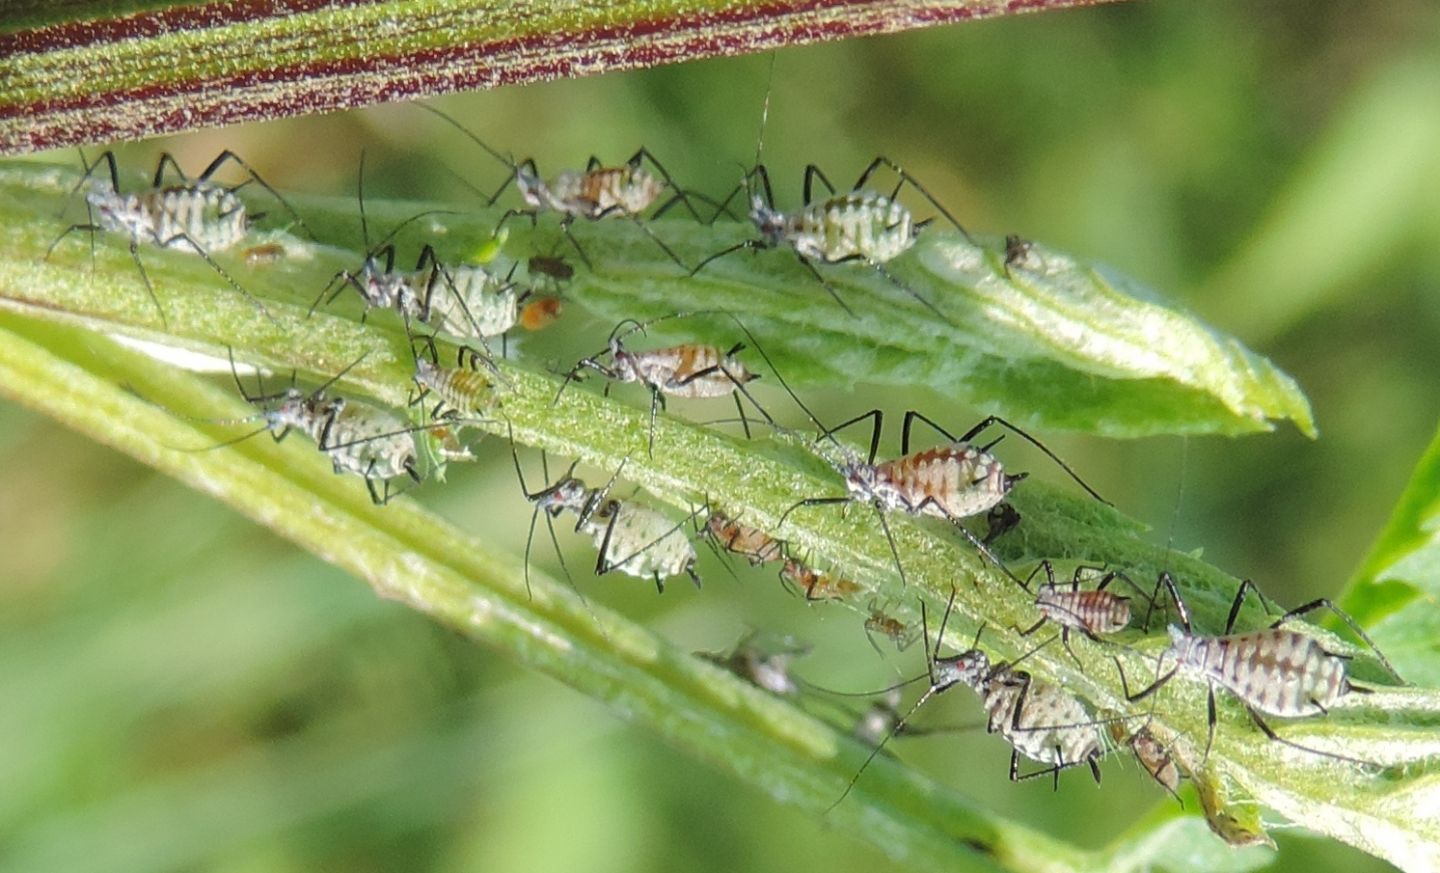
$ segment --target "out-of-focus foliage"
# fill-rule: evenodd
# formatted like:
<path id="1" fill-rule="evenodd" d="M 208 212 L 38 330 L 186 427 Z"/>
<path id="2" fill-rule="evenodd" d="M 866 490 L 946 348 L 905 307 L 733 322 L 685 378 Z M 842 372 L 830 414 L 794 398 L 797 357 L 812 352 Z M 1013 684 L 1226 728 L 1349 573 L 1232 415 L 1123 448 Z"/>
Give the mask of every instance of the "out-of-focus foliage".
<path id="1" fill-rule="evenodd" d="M 881 152 L 900 160 L 974 231 L 1015 232 L 1110 264 L 1177 298 L 1291 372 L 1310 395 L 1322 436 L 1315 444 L 1288 430 L 1264 437 L 1110 443 L 1074 437 L 1046 441 L 1130 514 L 1153 522 L 1157 551 L 1169 542 L 1261 583 L 1282 604 L 1336 593 L 1387 518 L 1435 428 L 1440 319 L 1440 111 L 1433 4 L 1127 4 L 781 53 L 764 147 L 783 204 L 798 202 L 800 167 L 812 161 L 845 178 Z M 103 859 L 106 869 L 348 870 L 875 869 L 885 861 L 810 818 L 722 781 L 553 684 L 521 674 L 363 590 L 204 499 L 31 416 L 6 408 L 0 427 L 6 483 L 0 502 L 6 572 L 0 591 L 0 831 L 42 871 Z M 685 185 L 722 193 L 753 158 L 768 59 L 712 62 L 442 101 L 500 148 L 536 156 L 544 170 L 627 156 L 643 141 Z M 488 189 L 503 170 L 468 143 L 397 108 L 203 134 L 163 144 L 193 168 L 231 146 L 282 188 L 350 190 L 359 146 L 367 145 L 371 190 L 392 194 L 448 192 L 453 168 Z M 742 572 L 735 586 L 712 564 L 706 590 L 654 592 L 625 580 L 578 580 L 585 591 L 697 649 L 724 650 L 750 623 L 792 631 L 816 644 L 799 668 L 817 683 L 856 690 L 881 687 L 920 669 L 918 650 L 878 661 L 853 618 L 786 597 L 770 577 Z M 1004 780 L 1005 748 L 991 737 L 941 735 L 897 748 L 999 811 L 1097 846 L 1167 799 L 1137 768 L 1109 764 L 1102 788 L 1066 779 L 1057 793 Z M 500 451 L 492 461 L 423 496 L 462 526 L 522 544 L 526 509 Z M 878 396 L 814 397 L 825 414 L 920 406 L 945 422 L 976 417 L 935 392 Z M 1277 869 L 1384 869 L 1342 848 L 1280 832 Z M 964 700 L 929 717 L 942 724 L 974 717 Z M 131 166 L 152 167 L 154 148 L 124 149 Z"/>

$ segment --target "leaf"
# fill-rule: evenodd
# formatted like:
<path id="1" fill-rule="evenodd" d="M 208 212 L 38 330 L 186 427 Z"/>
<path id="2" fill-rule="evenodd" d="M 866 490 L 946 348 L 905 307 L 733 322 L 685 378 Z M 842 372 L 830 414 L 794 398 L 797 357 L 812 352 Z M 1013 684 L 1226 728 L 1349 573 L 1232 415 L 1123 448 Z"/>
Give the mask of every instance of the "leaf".
<path id="1" fill-rule="evenodd" d="M 1371 634 L 1402 675 L 1414 683 L 1440 685 L 1440 564 L 1440 431 L 1419 461 L 1387 525 L 1348 584 L 1343 601 L 1344 608 L 1361 621 L 1372 625 Z"/>
<path id="2" fill-rule="evenodd" d="M 570 592 L 548 583 L 526 602 L 519 567 L 405 501 L 376 510 L 353 477 L 335 477 L 312 447 L 255 440 L 213 453 L 179 453 L 165 446 L 212 444 L 234 433 L 223 426 L 182 423 L 116 387 L 122 383 L 190 416 L 234 416 L 246 406 L 190 376 L 113 350 L 103 341 L 7 317 L 17 340 L 0 345 L 3 390 L 224 499 L 393 596 L 530 664 L 565 677 L 686 749 L 768 792 L 818 811 L 839 795 L 865 754 L 789 706 L 744 689 L 607 613 L 590 614 Z M 145 265 L 171 320 L 165 331 L 123 245 L 100 240 L 93 276 L 69 253 L 46 265 L 33 260 L 55 231 L 49 201 L 74 181 L 62 171 L 10 169 L 0 181 L 0 213 L 12 230 L 0 244 L 0 306 L 31 318 L 160 339 L 170 344 L 217 353 L 229 344 L 239 359 L 328 376 L 359 360 L 337 387 L 401 407 L 407 399 L 411 365 L 404 338 L 378 315 L 365 324 L 330 313 L 304 318 L 315 276 L 353 255 L 306 248 L 315 261 L 244 273 L 247 288 L 265 296 L 273 322 L 196 258 L 177 252 L 145 252 Z M 1412 802 L 1433 798 L 1436 781 L 1426 767 L 1440 751 L 1440 692 L 1414 688 L 1388 688 L 1347 697 L 1324 718 L 1291 720 L 1276 727 L 1292 740 L 1383 764 L 1380 775 L 1265 740 L 1225 694 L 1207 767 L 1234 789 L 1226 803 L 1258 801 L 1309 827 L 1406 866 L 1437 862 L 1440 822 L 1413 814 Z M 739 517 L 773 531 L 798 497 L 838 493 L 844 487 L 799 436 L 745 442 L 665 415 L 655 424 L 655 456 L 647 454 L 649 413 L 579 385 L 556 400 L 558 378 L 524 363 L 496 362 L 508 388 L 502 407 L 519 441 L 611 471 L 625 463 L 625 478 L 684 512 L 707 497 Z M 1034 604 L 943 524 L 896 519 L 890 524 L 910 585 L 902 589 L 884 531 L 872 513 L 815 508 L 788 514 L 782 535 L 822 566 L 840 568 L 866 589 L 845 604 L 861 614 L 870 598 L 898 605 L 894 617 L 914 624 L 918 598 L 937 616 L 954 596 L 946 646 L 966 645 L 983 622 L 991 657 L 1015 659 L 1032 646 L 1010 628 L 1034 623 Z M 856 784 L 864 799 L 839 805 L 836 822 L 881 846 L 929 865 L 947 866 L 971 857 L 957 845 L 1010 869 L 1104 869 L 1104 861 L 987 815 L 886 763 Z M 1012 496 L 1025 521 L 996 544 L 1017 569 L 1041 556 L 1123 566 L 1139 580 L 1167 567 L 1180 575 L 1201 629 L 1218 629 L 1236 580 L 1192 558 L 1171 556 L 1142 539 L 1143 526 L 1098 502 L 1030 480 Z M 1130 675 L 1144 677 L 1167 638 L 1132 629 L 1116 639 L 1122 646 L 1072 640 L 1080 666 L 1053 645 L 1026 656 L 1025 669 L 1100 708 L 1129 711 L 1110 659 L 1118 651 Z M 1199 760 L 1207 732 L 1204 684 L 1184 677 L 1154 694 L 1150 731 L 1191 760 Z M 472 247 L 489 233 L 464 240 L 456 221 L 448 243 Z M 1354 648 L 1316 629 L 1335 652 Z"/>
<path id="3" fill-rule="evenodd" d="M 802 384 L 929 386 L 943 395 L 1006 416 L 1017 423 L 1127 437 L 1166 433 L 1243 433 L 1272 429 L 1267 419 L 1291 419 L 1308 436 L 1316 435 L 1309 404 L 1293 379 L 1262 357 L 1111 270 L 1033 243 L 1027 259 L 1005 271 L 1003 241 L 982 239 L 978 247 L 939 223 L 925 230 L 911 252 L 889 265 L 897 280 L 943 313 L 945 323 L 890 280 L 862 263 L 819 266 L 854 316 L 847 314 L 790 252 L 735 253 L 682 282 L 675 281 L 676 270 L 643 235 L 622 247 L 589 227 L 575 230 L 596 269 L 578 275 L 572 292 L 583 304 L 610 318 L 654 318 L 680 312 L 718 309 L 739 312 L 790 381 Z M 753 228 L 719 224 L 714 230 L 668 222 L 654 231 L 690 264 L 753 236 Z M 674 333 L 690 320 L 657 325 L 657 333 Z M 728 323 L 718 320 L 710 333 L 721 333 Z"/>
<path id="4" fill-rule="evenodd" d="M 364 2 L 254 4 L 234 2 L 184 3 L 131 0 L 123 3 L 7 3 L 0 40 L 0 154 L 124 139 L 367 105 L 381 101 L 642 67 L 715 55 L 732 55 L 854 35 L 886 33 L 1019 10 L 998 0 L 818 4 L 788 0 L 759 4 L 737 0 L 684 0 L 538 4 L 511 0 L 380 0 Z M 1079 0 L 1035 0 L 1026 9 L 1074 6 Z"/>

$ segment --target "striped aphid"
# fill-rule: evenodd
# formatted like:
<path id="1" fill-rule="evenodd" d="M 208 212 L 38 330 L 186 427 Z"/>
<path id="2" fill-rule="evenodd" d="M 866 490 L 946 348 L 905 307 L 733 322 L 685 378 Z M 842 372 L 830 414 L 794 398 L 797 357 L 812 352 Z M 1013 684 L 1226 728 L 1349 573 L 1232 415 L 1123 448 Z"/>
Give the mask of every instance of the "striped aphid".
<path id="1" fill-rule="evenodd" d="M 741 401 L 742 394 L 768 423 L 775 422 L 750 393 L 746 385 L 761 376 L 746 367 L 736 356 L 747 346 L 739 342 L 726 349 L 708 344 L 690 343 L 637 352 L 624 346 L 626 338 L 660 321 L 691 316 L 699 313 L 681 313 L 645 322 L 628 319 L 618 323 L 609 336 L 605 350 L 580 360 L 570 369 L 557 392 L 556 403 L 571 382 L 580 380 L 586 370 L 597 372 L 613 383 L 636 383 L 644 385 L 651 394 L 650 421 L 647 449 L 653 456 L 655 423 L 658 411 L 665 406 L 667 397 L 694 399 L 733 396 L 746 437 L 750 435 L 749 422 Z"/>
<path id="2" fill-rule="evenodd" d="M 467 339 L 485 339 L 506 334 L 519 320 L 520 304 L 529 293 L 521 293 L 508 275 L 499 275 L 481 263 L 443 264 L 431 244 L 423 244 L 413 270 L 396 270 L 395 237 L 407 226 L 423 218 L 439 214 L 451 214 L 450 210 L 428 210 L 401 221 L 375 245 L 370 244 L 364 193 L 364 155 L 362 151 L 357 189 L 362 236 L 368 252 L 359 271 L 341 270 L 335 274 L 310 307 L 311 314 L 323 303 L 331 302 L 349 286 L 364 300 L 366 315 L 372 308 L 393 311 L 401 317 L 408 331 L 416 321 L 441 334 Z"/>
<path id="3" fill-rule="evenodd" d="M 309 394 L 292 385 L 279 393 L 265 394 L 263 378 L 257 369 L 257 394 L 250 394 L 237 373 L 232 350 L 230 358 L 232 376 L 243 399 L 260 410 L 256 414 L 236 419 L 206 420 L 218 424 L 260 421 L 260 428 L 219 445 L 231 445 L 268 431 L 277 443 L 294 431 L 304 432 L 331 461 L 335 473 L 348 473 L 363 477 L 372 500 L 381 506 L 423 480 L 413 435 L 421 429 L 382 409 L 328 393 L 331 387 L 366 356 L 362 355 Z M 393 481 L 404 477 L 411 481 L 403 487 L 393 488 Z"/>
<path id="4" fill-rule="evenodd" d="M 957 655 L 941 657 L 939 651 L 955 598 L 954 588 L 938 633 L 934 653 L 930 651 L 926 607 L 921 600 L 922 632 L 926 647 L 927 674 L 916 678 L 929 680 L 929 686 L 871 753 L 832 808 L 846 797 L 870 762 L 880 753 L 890 738 L 902 732 L 912 716 L 934 696 L 962 684 L 976 691 L 987 714 L 987 732 L 1000 734 L 1012 747 L 1009 776 L 1015 783 L 1051 774 L 1057 787 L 1060 772 L 1073 766 L 1088 765 L 1097 784 L 1102 779 L 1098 764 L 1105 750 L 1099 723 L 1074 696 L 1062 688 L 1034 677 L 1016 665 L 1048 643 L 1043 643 L 1014 662 L 993 662 L 977 647 L 985 626 L 980 628 L 970 649 Z M 1023 775 L 1018 768 L 1021 755 L 1046 767 Z"/>
<path id="5" fill-rule="evenodd" d="M 785 544 L 762 530 L 742 523 L 719 511 L 712 510 L 707 515 L 704 533 L 721 550 L 742 556 L 754 567 L 785 559 Z"/>
<path id="6" fill-rule="evenodd" d="M 1127 725 L 1125 717 L 1112 711 L 1102 711 L 1102 715 L 1106 720 L 1108 731 L 1112 740 L 1129 748 L 1145 771 L 1160 785 L 1178 801 L 1178 792 L 1182 773 L 1171 750 L 1158 740 L 1145 723 L 1133 730 Z"/>
<path id="7" fill-rule="evenodd" d="M 528 208 L 508 211 L 500 223 L 514 215 L 529 216 L 534 223 L 541 212 L 559 215 L 562 230 L 586 266 L 591 267 L 591 261 L 569 229 L 576 220 L 630 219 L 673 261 L 686 271 L 690 268 L 646 223 L 643 216 L 667 191 L 674 193 L 650 215 L 656 219 L 678 204 L 683 204 L 697 221 L 701 219 L 690 198 L 699 196 L 679 188 L 668 172 L 646 148 L 641 147 L 621 165 L 604 165 L 597 157 L 591 156 L 584 170 L 565 170 L 547 180 L 541 176 L 533 158 L 517 162 L 496 150 L 454 119 L 434 107 L 416 104 L 421 108 L 441 118 L 510 170 L 510 175 L 488 200 L 492 206 L 513 183 Z"/>
<path id="8" fill-rule="evenodd" d="M 596 575 L 603 575 L 615 571 L 640 578 L 652 579 L 662 594 L 666 578 L 686 575 L 699 587 L 702 581 L 695 570 L 697 556 L 692 542 L 685 529 L 696 513 L 677 523 L 657 511 L 634 501 L 611 498 L 609 492 L 624 466 L 623 462 L 603 487 L 592 489 L 573 475 L 577 461 L 562 477 L 538 491 L 532 492 L 528 489 L 512 436 L 512 455 L 522 491 L 534 507 L 526 547 L 526 584 L 529 591 L 528 566 L 536 519 L 543 510 L 557 554 L 561 554 L 551 521 L 567 510 L 576 515 L 575 531 L 591 536 L 597 548 Z"/>
<path id="9" fill-rule="evenodd" d="M 949 320 L 937 307 L 895 276 L 886 265 L 913 246 L 917 236 L 933 219 L 916 221 L 910 211 L 895 198 L 906 184 L 921 194 L 968 240 L 970 236 L 948 210 L 898 164 L 884 156 L 876 156 L 848 192 L 839 193 L 816 165 L 808 165 L 804 171 L 803 206 L 792 211 L 776 210 L 768 170 L 759 161 L 721 205 L 721 212 L 742 189 L 750 192 L 749 218 L 760 235 L 707 256 L 691 272 L 692 277 L 711 262 L 741 250 L 788 248 L 847 313 L 855 314 L 815 264 L 862 263 L 884 276 L 889 282 L 910 295 L 943 320 Z M 894 171 L 899 179 L 889 195 L 866 188 L 873 174 L 883 167 Z M 818 179 L 830 193 L 823 199 L 815 199 L 812 185 Z"/>
<path id="10" fill-rule="evenodd" d="M 446 420 L 459 423 L 488 414 L 500 404 L 504 383 L 492 360 L 486 355 L 465 345 L 456 346 L 456 367 L 441 365 L 438 348 L 433 336 L 416 336 L 411 339 L 415 368 L 412 378 L 417 391 L 411 405 L 424 403 L 433 396 L 435 402 L 429 413 L 430 419 L 436 421 Z M 428 359 L 416 350 L 416 343 L 423 344 L 429 354 Z"/>
<path id="11" fill-rule="evenodd" d="M 864 502 L 873 506 L 885 532 L 902 583 L 905 573 L 885 516 L 887 512 L 899 512 L 913 516 L 931 516 L 949 521 L 980 553 L 1027 592 L 1029 587 L 1006 567 L 985 542 L 962 525 L 964 519 L 991 512 L 1028 473 L 1006 474 L 1000 461 L 989 452 L 1000 438 L 981 446 L 971 442 L 989 427 L 1000 425 L 1038 447 L 1097 500 L 1104 500 L 1055 454 L 1029 434 L 997 416 L 989 416 L 957 438 L 917 411 L 907 411 L 902 428 L 902 457 L 877 464 L 875 460 L 883 425 L 883 411 L 875 409 L 827 429 L 781 379 L 781 384 L 821 432 L 815 441 L 828 440 L 840 456 L 824 458 L 844 477 L 848 495 L 802 499 L 786 510 L 781 522 L 799 507 Z M 835 433 L 867 419 L 873 420 L 868 456 L 864 457 L 834 438 Z M 910 453 L 910 430 L 915 419 L 928 424 L 949 441 L 945 445 Z"/>
<path id="12" fill-rule="evenodd" d="M 877 634 L 889 640 L 895 646 L 896 650 L 902 652 L 909 648 L 920 637 L 920 629 L 906 624 L 905 622 L 890 615 L 877 606 L 873 599 L 869 605 L 870 613 L 864 621 L 864 629 L 869 643 L 876 652 L 883 655 L 875 638 Z"/>
<path id="13" fill-rule="evenodd" d="M 1070 646 L 1069 639 L 1072 629 L 1099 643 L 1101 635 L 1119 633 L 1128 627 L 1132 616 L 1129 597 L 1121 596 L 1107 589 L 1116 579 L 1126 582 L 1148 601 L 1149 597 L 1123 572 L 1082 565 L 1076 567 L 1070 583 L 1057 583 L 1052 564 L 1049 560 L 1042 560 L 1026 579 L 1027 587 L 1042 570 L 1048 580 L 1036 587 L 1034 604 L 1042 617 L 1028 629 L 1013 628 L 1020 636 L 1030 636 L 1049 623 L 1060 625 L 1062 645 L 1078 665 L 1081 661 Z M 1082 581 L 1099 580 L 1094 589 L 1081 590 Z"/>
<path id="14" fill-rule="evenodd" d="M 1270 739 L 1311 753 L 1368 766 L 1371 762 L 1303 745 L 1278 735 L 1263 717 L 1294 718 L 1325 714 L 1333 704 L 1351 692 L 1368 693 L 1371 689 L 1351 683 L 1346 671 L 1351 656 L 1329 651 L 1312 636 L 1282 627 L 1287 621 L 1319 609 L 1327 609 L 1343 620 L 1370 648 L 1381 665 L 1398 681 L 1405 682 L 1354 619 L 1323 597 L 1286 612 L 1265 629 L 1234 633 L 1234 626 L 1248 591 L 1254 590 L 1264 604 L 1264 597 L 1249 579 L 1241 582 L 1220 637 L 1194 633 L 1189 611 L 1168 571 L 1157 580 L 1156 596 L 1163 586 L 1174 602 L 1181 624 L 1168 627 L 1171 645 L 1160 653 L 1156 667 L 1157 678 L 1148 686 L 1131 694 L 1118 657 L 1115 661 L 1127 699 L 1134 702 L 1151 695 L 1183 671 L 1207 684 L 1208 732 L 1204 758 L 1208 758 L 1217 722 L 1215 686 L 1223 687 L 1240 701 L 1256 726 Z M 1176 663 L 1168 672 L 1161 672 L 1167 656 Z"/>
<path id="15" fill-rule="evenodd" d="M 163 323 L 168 327 L 168 319 L 138 253 L 141 245 L 191 252 L 203 259 L 229 286 L 249 299 L 264 316 L 271 317 L 264 304 L 244 288 L 214 259 L 213 254 L 232 249 L 248 238 L 251 227 L 264 213 L 251 213 L 236 192 L 251 181 L 266 189 L 303 228 L 304 224 L 285 199 L 239 156 L 227 149 L 221 152 L 195 179 L 188 178 L 168 152 L 159 157 L 150 188 L 122 194 L 115 153 L 106 150 L 92 162 L 84 162 L 84 173 L 75 190 L 84 185 L 87 222 L 69 225 L 50 245 L 44 258 L 48 260 L 62 240 L 75 231 L 89 231 L 92 235 L 97 232 L 117 234 L 127 240 L 130 254 Z M 247 181 L 228 187 L 210 180 L 227 163 L 237 164 L 249 175 Z M 108 169 L 107 177 L 91 179 L 102 164 Z M 167 168 L 178 178 L 167 183 Z"/>

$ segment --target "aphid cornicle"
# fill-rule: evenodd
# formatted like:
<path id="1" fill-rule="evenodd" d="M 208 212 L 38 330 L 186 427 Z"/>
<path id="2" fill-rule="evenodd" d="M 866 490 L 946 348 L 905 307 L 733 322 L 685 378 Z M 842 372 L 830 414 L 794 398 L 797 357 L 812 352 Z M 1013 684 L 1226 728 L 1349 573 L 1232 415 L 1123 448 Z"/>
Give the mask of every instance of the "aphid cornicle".
<path id="1" fill-rule="evenodd" d="M 992 662 L 977 648 L 982 626 L 969 650 L 954 656 L 940 657 L 939 650 L 954 602 L 954 589 L 937 635 L 934 654 L 930 649 L 925 603 L 921 600 L 922 636 L 925 642 L 929 687 L 896 723 L 895 728 L 879 743 L 833 806 L 843 800 L 869 764 L 891 738 L 901 732 L 914 714 L 933 697 L 963 683 L 977 693 L 987 714 L 987 732 L 997 733 L 1012 746 L 1009 779 L 1018 782 L 1052 774 L 1057 787 L 1060 772 L 1073 766 L 1088 765 L 1097 784 L 1101 779 L 1098 762 L 1105 751 L 1099 725 L 1079 700 L 1058 686 L 1036 679 L 1016 666 L 1017 662 Z M 1043 769 L 1023 774 L 1018 771 L 1020 755 L 1047 766 Z"/>
<path id="2" fill-rule="evenodd" d="M 1169 626 L 1171 645 L 1162 652 L 1157 663 L 1157 677 L 1148 687 L 1131 694 L 1119 658 L 1114 659 L 1127 697 L 1132 702 L 1148 697 L 1183 671 L 1208 683 L 1208 734 L 1205 752 L 1206 758 L 1213 743 L 1216 722 L 1215 686 L 1224 687 L 1242 703 L 1256 726 L 1270 739 L 1312 753 L 1365 765 L 1372 763 L 1305 746 L 1279 736 L 1262 716 L 1293 718 L 1323 714 L 1345 694 L 1370 690 L 1351 683 L 1347 675 L 1348 656 L 1330 652 L 1311 636 L 1281 627 L 1288 620 L 1323 607 L 1340 617 L 1374 652 L 1378 660 L 1393 677 L 1402 682 L 1392 666 L 1356 622 L 1327 599 L 1317 599 L 1287 612 L 1264 630 L 1231 633 L 1248 591 L 1259 591 L 1249 579 L 1241 582 L 1221 636 L 1207 636 L 1194 633 L 1189 612 L 1168 572 L 1160 575 L 1156 590 L 1165 587 L 1175 604 L 1182 626 Z M 1170 671 L 1160 674 L 1166 657 L 1176 661 Z"/>
<path id="3" fill-rule="evenodd" d="M 643 384 L 651 394 L 650 423 L 648 449 L 653 455 L 655 421 L 660 408 L 664 407 L 667 397 L 698 399 L 733 396 L 746 436 L 750 435 L 749 424 L 739 397 L 744 396 L 768 422 L 774 421 L 750 394 L 745 385 L 761 376 L 746 367 L 736 356 L 746 345 L 740 342 L 725 350 L 716 346 L 692 343 L 644 351 L 632 351 L 624 345 L 625 338 L 654 324 L 625 319 L 612 330 L 605 350 L 577 362 L 566 375 L 556 395 L 557 401 L 570 382 L 579 380 L 584 370 L 596 371 L 611 382 Z M 608 354 L 609 364 L 603 360 Z M 682 317 L 686 314 L 665 317 Z"/>
<path id="4" fill-rule="evenodd" d="M 228 187 L 209 181 L 227 162 L 242 167 L 252 180 L 269 192 L 286 210 L 295 215 L 289 204 L 240 157 L 225 149 L 194 179 L 188 179 L 170 154 L 161 154 L 150 188 L 126 194 L 122 193 L 115 155 L 108 150 L 86 165 L 80 184 L 87 186 L 85 200 L 89 221 L 67 227 L 46 251 L 46 260 L 65 237 L 76 231 L 116 233 L 127 239 L 132 258 L 163 323 L 169 323 L 137 251 L 141 245 L 192 252 L 206 261 L 230 286 L 248 298 L 268 318 L 268 309 L 213 259 L 212 254 L 231 249 L 247 238 L 251 225 L 262 215 L 248 212 L 246 205 L 234 192 L 241 186 Z M 103 161 L 109 176 L 96 182 L 90 178 Z M 167 184 L 166 169 L 171 169 L 178 180 Z"/>
<path id="5" fill-rule="evenodd" d="M 792 211 L 776 210 L 767 168 L 758 162 L 735 191 L 720 204 L 724 212 L 734 195 L 760 181 L 760 189 L 751 193 L 750 219 L 760 238 L 747 240 L 705 257 L 691 272 L 692 276 L 716 259 L 744 249 L 790 248 L 814 277 L 849 315 L 855 314 L 817 268 L 815 264 L 865 263 L 940 317 L 946 318 L 935 305 L 900 281 L 885 265 L 912 247 L 918 235 L 933 219 L 916 222 L 911 212 L 895 198 L 906 183 L 923 195 L 968 240 L 968 233 L 948 211 L 901 167 L 887 157 L 877 156 L 848 192 L 838 193 L 820 169 L 813 164 L 806 167 L 804 179 L 804 206 Z M 892 169 L 900 179 L 889 196 L 866 188 L 873 174 L 882 167 Z M 818 178 L 830 193 L 825 199 L 813 198 L 813 183 Z"/>
<path id="6" fill-rule="evenodd" d="M 547 517 L 547 525 L 564 511 L 573 512 L 577 518 L 575 530 L 591 536 L 597 548 L 596 575 L 603 575 L 615 571 L 654 581 L 659 592 L 663 593 L 665 579 L 685 574 L 699 587 L 702 581 L 695 570 L 697 557 L 693 544 L 684 529 L 694 515 L 677 523 L 657 511 L 630 500 L 623 501 L 607 496 L 621 470 L 617 471 L 602 488 L 592 489 L 573 475 L 574 466 L 556 482 L 535 493 L 528 490 L 512 438 L 512 454 L 522 490 L 534 507 L 526 548 L 526 582 L 528 591 L 528 557 L 532 543 L 536 516 L 543 510 Z"/>
<path id="7" fill-rule="evenodd" d="M 294 430 L 305 433 L 331 460 L 335 473 L 350 473 L 364 478 L 372 500 L 377 504 L 384 504 L 408 488 L 392 490 L 392 480 L 405 477 L 418 484 L 422 479 L 413 434 L 419 429 L 385 410 L 339 397 L 326 396 L 327 389 L 364 358 L 358 359 L 324 384 L 308 394 L 293 386 L 276 394 L 265 394 L 262 380 L 258 394 L 251 395 L 240 380 L 231 355 L 232 374 L 242 397 L 260 410 L 256 415 L 234 421 L 262 421 L 261 428 L 229 442 L 238 442 L 267 430 L 277 443 Z"/>
<path id="8" fill-rule="evenodd" d="M 1047 580 L 1036 588 L 1034 603 L 1042 618 L 1028 629 L 1011 628 L 1022 636 L 1030 636 L 1048 623 L 1060 624 L 1062 645 L 1078 665 L 1081 661 L 1068 644 L 1070 632 L 1075 629 L 1098 643 L 1101 635 L 1118 633 L 1128 627 L 1132 616 L 1129 598 L 1117 595 L 1106 588 L 1118 579 L 1136 586 L 1123 572 L 1082 565 L 1076 567 L 1072 580 L 1068 584 L 1056 582 L 1052 562 L 1043 559 L 1026 579 L 1027 585 L 1043 570 Z M 1082 590 L 1080 585 L 1088 577 L 1099 581 L 1094 589 Z"/>

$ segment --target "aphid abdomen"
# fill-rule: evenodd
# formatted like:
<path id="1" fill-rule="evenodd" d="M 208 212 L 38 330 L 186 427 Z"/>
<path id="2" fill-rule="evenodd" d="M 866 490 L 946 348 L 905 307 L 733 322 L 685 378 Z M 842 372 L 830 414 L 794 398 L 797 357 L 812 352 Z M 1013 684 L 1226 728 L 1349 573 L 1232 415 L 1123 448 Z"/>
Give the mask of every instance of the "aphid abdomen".
<path id="1" fill-rule="evenodd" d="M 1177 764 L 1166 748 L 1145 728 L 1141 728 L 1129 739 L 1129 744 L 1143 768 L 1160 784 L 1173 795 L 1178 791 L 1181 776 Z"/>
<path id="2" fill-rule="evenodd" d="M 706 522 L 707 532 L 723 549 L 746 558 L 753 567 L 783 559 L 783 544 L 762 530 L 735 521 L 720 513 L 711 513 Z"/>
<path id="3" fill-rule="evenodd" d="M 885 263 L 907 250 L 914 242 L 913 221 L 909 211 L 896 202 L 875 192 L 857 191 L 807 206 L 799 213 L 791 243 L 803 256 L 831 263 L 858 258 L 877 263 Z"/>
<path id="4" fill-rule="evenodd" d="M 438 330 L 457 336 L 493 337 L 503 334 L 516 324 L 518 317 L 518 296 L 514 288 L 479 266 L 465 265 L 449 271 L 449 283 L 439 282 L 433 289 L 430 302 L 429 323 Z"/>
<path id="5" fill-rule="evenodd" d="M 590 516 L 581 528 L 593 536 L 596 547 L 603 550 L 602 561 L 606 568 L 642 578 L 658 576 L 662 579 L 688 573 L 697 560 L 693 545 L 682 529 L 671 519 L 646 507 L 627 502 L 613 501 Z"/>
<path id="6" fill-rule="evenodd" d="M 1037 589 L 1036 606 L 1046 618 L 1062 626 L 1079 629 L 1095 635 L 1118 633 L 1129 625 L 1131 612 L 1128 600 L 1105 591 L 1063 589 L 1051 584 L 1044 584 Z"/>
<path id="7" fill-rule="evenodd" d="M 1229 690 L 1247 705 L 1264 714 L 1282 717 L 1307 716 L 1324 711 L 1349 689 L 1344 660 L 1327 652 L 1313 638 L 1280 628 L 1219 637 L 1187 637 L 1188 645 L 1178 642 L 1172 647 L 1181 663 Z"/>
<path id="8" fill-rule="evenodd" d="M 438 395 L 451 410 L 462 415 L 487 412 L 494 404 L 496 397 L 494 381 L 487 375 L 477 370 L 441 367 L 421 358 L 416 361 L 415 382 Z"/>
<path id="9" fill-rule="evenodd" d="M 936 447 L 875 466 L 877 483 L 888 485 L 905 504 L 897 508 L 953 520 L 984 513 L 1003 499 L 1009 488 L 1001 464 L 990 455 L 971 446 L 960 447 Z"/>
<path id="10" fill-rule="evenodd" d="M 403 475 L 412 475 L 417 468 L 414 441 L 405 421 L 382 410 L 366 406 L 347 403 L 334 418 L 324 436 L 324 442 L 316 441 L 331 457 L 337 470 L 342 470 L 370 478 L 386 479 Z"/>
<path id="11" fill-rule="evenodd" d="M 713 346 L 691 344 L 655 352 L 661 359 L 673 364 L 667 377 L 658 387 L 667 394 L 688 398 L 709 398 L 725 396 L 734 392 L 737 384 L 743 384 L 756 378 L 739 361 Z"/>
<path id="12" fill-rule="evenodd" d="M 666 187 L 666 183 L 645 170 L 624 165 L 620 167 L 598 168 L 581 175 L 581 197 L 590 204 L 591 212 L 586 217 L 597 218 L 612 214 L 635 215 L 644 211 L 656 200 Z"/>
<path id="13" fill-rule="evenodd" d="M 1026 682 L 1018 671 L 1007 671 L 985 683 L 984 704 L 989 716 L 989 730 L 999 733 L 1019 752 L 1034 761 L 1057 766 L 1074 765 L 1099 756 L 1101 748 L 1101 737 L 1092 717 L 1078 700 L 1059 687 L 1031 678 Z M 1016 706 L 1021 708 L 1017 727 Z"/>

